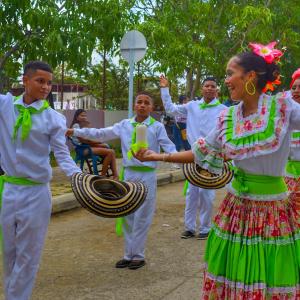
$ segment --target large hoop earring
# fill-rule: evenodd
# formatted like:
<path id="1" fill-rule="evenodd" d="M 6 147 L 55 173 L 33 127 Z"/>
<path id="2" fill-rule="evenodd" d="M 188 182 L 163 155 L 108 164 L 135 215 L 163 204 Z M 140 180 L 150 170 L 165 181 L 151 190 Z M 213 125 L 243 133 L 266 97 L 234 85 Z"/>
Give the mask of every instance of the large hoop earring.
<path id="1" fill-rule="evenodd" d="M 245 85 L 245 89 L 247 93 L 251 96 L 253 96 L 256 92 L 256 88 L 254 84 L 251 80 L 248 80 Z M 249 90 L 249 84 L 250 84 L 252 91 Z"/>

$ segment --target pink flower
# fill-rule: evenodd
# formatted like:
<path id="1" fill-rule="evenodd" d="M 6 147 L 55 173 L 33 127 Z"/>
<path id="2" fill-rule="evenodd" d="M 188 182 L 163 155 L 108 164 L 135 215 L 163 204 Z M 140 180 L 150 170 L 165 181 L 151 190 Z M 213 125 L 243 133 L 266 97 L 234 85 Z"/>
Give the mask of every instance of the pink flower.
<path id="1" fill-rule="evenodd" d="M 275 41 L 268 44 L 269 45 L 265 45 L 254 43 L 249 43 L 249 47 L 252 48 L 253 52 L 258 55 L 264 58 L 265 61 L 270 64 L 271 63 L 275 60 L 275 61 L 279 60 L 279 59 L 283 54 L 280 50 L 274 49 L 276 43 Z"/>
<path id="2" fill-rule="evenodd" d="M 248 120 L 246 122 L 245 120 L 244 127 L 246 130 L 252 130 L 252 126 L 253 127 L 251 122 Z"/>

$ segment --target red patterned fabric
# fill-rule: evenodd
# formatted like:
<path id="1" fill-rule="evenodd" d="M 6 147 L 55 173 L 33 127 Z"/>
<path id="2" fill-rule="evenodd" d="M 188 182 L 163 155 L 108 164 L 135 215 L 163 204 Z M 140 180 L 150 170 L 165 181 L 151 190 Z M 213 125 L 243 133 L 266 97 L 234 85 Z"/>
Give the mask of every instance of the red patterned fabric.
<path id="1" fill-rule="evenodd" d="M 290 217 L 293 218 L 293 223 L 297 225 L 299 230 L 300 228 L 300 178 L 285 177 L 285 180 L 288 187 L 288 190 L 291 191 L 290 200 Z"/>

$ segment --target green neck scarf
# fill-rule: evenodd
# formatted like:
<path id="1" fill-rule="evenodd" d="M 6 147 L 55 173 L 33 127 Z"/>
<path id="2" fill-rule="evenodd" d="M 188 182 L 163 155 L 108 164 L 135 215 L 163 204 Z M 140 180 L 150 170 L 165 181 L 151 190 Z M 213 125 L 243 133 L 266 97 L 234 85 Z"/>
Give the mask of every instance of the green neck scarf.
<path id="1" fill-rule="evenodd" d="M 22 129 L 21 136 L 22 143 L 23 142 L 27 139 L 31 129 L 32 125 L 31 115 L 33 114 L 37 114 L 41 113 L 49 107 L 49 103 L 45 100 L 43 100 L 43 104 L 41 108 L 37 109 L 32 107 L 25 107 L 19 104 L 15 104 L 15 105 L 19 112 L 19 115 L 16 121 L 13 132 L 13 140 L 16 140 L 18 130 L 21 126 Z"/>
<path id="2" fill-rule="evenodd" d="M 214 103 L 213 104 L 207 103 L 204 101 L 204 102 L 199 104 L 199 107 L 201 110 L 217 106 L 221 104 L 219 101 L 217 101 Z"/>
<path id="3" fill-rule="evenodd" d="M 129 159 L 131 159 L 133 155 L 132 155 L 131 151 L 135 152 L 134 153 L 138 151 L 142 148 L 148 148 L 148 144 L 146 143 L 137 143 L 136 140 L 136 127 L 142 124 L 147 126 L 148 127 L 155 123 L 156 121 L 156 120 L 150 116 L 150 120 L 149 125 L 144 123 L 135 122 L 134 118 L 131 119 L 131 123 L 134 128 L 133 133 L 132 131 L 131 145 L 130 149 L 127 153 L 128 160 Z"/>

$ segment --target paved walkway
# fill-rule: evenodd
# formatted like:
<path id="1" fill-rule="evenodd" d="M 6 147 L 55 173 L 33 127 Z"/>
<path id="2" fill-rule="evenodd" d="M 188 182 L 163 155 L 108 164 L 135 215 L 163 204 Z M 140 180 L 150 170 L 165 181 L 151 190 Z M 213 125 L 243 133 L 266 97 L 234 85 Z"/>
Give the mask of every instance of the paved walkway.
<path id="1" fill-rule="evenodd" d="M 80 206 L 78 202 L 76 201 L 72 192 L 69 178 L 61 171 L 59 167 L 55 167 L 53 170 L 53 178 L 50 184 L 53 198 L 53 208 L 52 212 L 57 213 L 75 208 Z M 158 185 L 162 185 L 170 183 L 184 180 L 183 172 L 182 171 L 180 165 L 176 165 L 168 163 L 160 162 L 159 163 L 157 170 Z M 120 170 L 122 163 L 122 159 L 117 159 L 118 170 Z M 177 168 L 174 167 L 177 166 Z"/>

